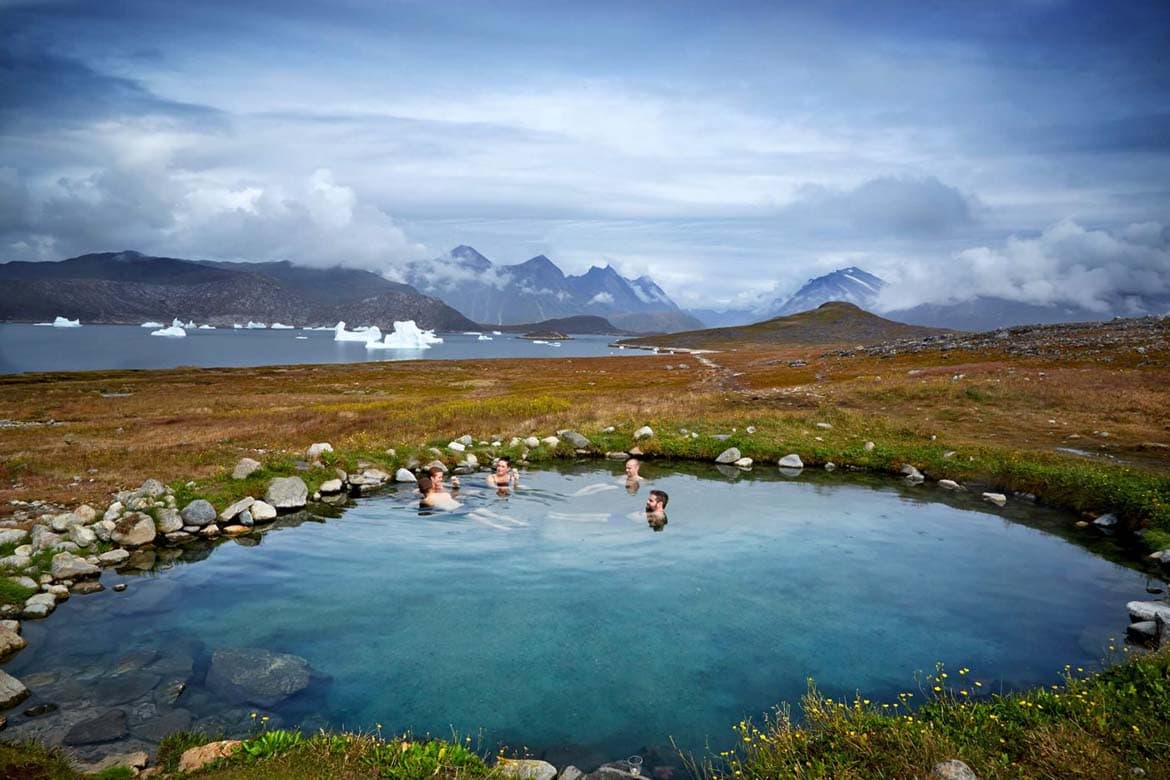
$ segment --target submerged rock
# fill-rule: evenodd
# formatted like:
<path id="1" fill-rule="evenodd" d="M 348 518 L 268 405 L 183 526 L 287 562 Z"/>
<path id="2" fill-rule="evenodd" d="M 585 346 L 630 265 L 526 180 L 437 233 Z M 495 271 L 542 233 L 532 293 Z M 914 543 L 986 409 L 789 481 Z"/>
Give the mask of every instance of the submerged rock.
<path id="1" fill-rule="evenodd" d="M 82 745 L 103 743 L 121 739 L 127 735 L 127 717 L 125 711 L 118 709 L 112 709 L 94 718 L 77 723 L 68 731 L 63 740 L 65 745 Z"/>
<path id="2" fill-rule="evenodd" d="M 261 648 L 221 648 L 213 653 L 206 681 L 207 686 L 230 702 L 246 702 L 264 707 L 272 707 L 309 686 L 310 670 L 307 660 L 294 655 L 277 653 Z"/>

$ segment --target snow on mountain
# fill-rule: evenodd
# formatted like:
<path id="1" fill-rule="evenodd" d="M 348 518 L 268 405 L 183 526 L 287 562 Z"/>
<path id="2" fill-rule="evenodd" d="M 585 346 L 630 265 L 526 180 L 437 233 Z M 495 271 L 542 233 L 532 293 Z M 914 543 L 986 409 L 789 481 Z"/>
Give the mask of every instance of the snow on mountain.
<path id="1" fill-rule="evenodd" d="M 829 301 L 840 301 L 852 303 L 864 309 L 872 308 L 880 291 L 886 284 L 883 280 L 856 267 L 847 267 L 810 280 L 803 285 L 795 294 L 785 300 L 777 299 L 765 309 L 768 317 L 782 316 L 814 309 Z"/>

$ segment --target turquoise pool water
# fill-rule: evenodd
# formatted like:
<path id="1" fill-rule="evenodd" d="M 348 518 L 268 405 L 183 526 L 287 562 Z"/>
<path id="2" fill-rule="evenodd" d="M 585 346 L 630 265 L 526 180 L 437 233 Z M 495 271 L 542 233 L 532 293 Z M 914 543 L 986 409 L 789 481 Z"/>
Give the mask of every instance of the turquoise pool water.
<path id="1" fill-rule="evenodd" d="M 698 751 L 732 742 L 731 724 L 800 697 L 810 676 L 830 695 L 863 694 L 878 701 L 915 688 L 914 674 L 939 662 L 971 668 L 987 692 L 1058 681 L 1063 664 L 1097 667 L 1110 637 L 1124 635 L 1126 600 L 1146 597 L 1146 576 L 1098 556 L 1050 531 L 1069 528 L 1069 518 L 1032 507 L 1003 510 L 935 488 L 807 474 L 792 480 L 765 468 L 735 480 L 703 467 L 692 474 L 648 466 L 650 481 L 632 496 L 620 485 L 620 467 L 525 472 L 520 492 L 504 498 L 466 478 L 458 512 L 419 513 L 416 497 L 404 491 L 362 500 L 338 518 L 271 530 L 258 545 L 221 543 L 203 560 L 138 576 L 108 572 L 103 583 L 129 582 L 129 590 L 72 598 L 49 620 L 25 625 L 30 647 L 4 668 L 17 676 L 34 674 L 33 696 L 69 709 L 71 698 L 98 704 L 92 689 L 108 675 L 123 672 L 136 651 L 193 660 L 188 689 L 174 704 L 148 692 L 154 709 L 127 702 L 132 727 L 180 708 L 199 726 L 246 733 L 254 706 L 228 706 L 202 685 L 209 655 L 220 647 L 260 647 L 305 657 L 315 670 L 311 687 L 270 710 L 270 722 L 449 735 L 453 729 L 585 766 L 635 753 L 669 756 L 669 740 Z M 651 486 L 669 492 L 669 523 L 661 533 L 648 528 L 642 509 Z"/>

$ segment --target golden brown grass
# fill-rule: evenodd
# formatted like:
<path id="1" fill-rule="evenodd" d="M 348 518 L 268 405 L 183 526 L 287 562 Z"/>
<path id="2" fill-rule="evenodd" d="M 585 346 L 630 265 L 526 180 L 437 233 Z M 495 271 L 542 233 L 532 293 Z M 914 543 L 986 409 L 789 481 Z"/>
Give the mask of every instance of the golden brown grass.
<path id="1" fill-rule="evenodd" d="M 469 432 L 478 438 L 546 433 L 570 426 L 588 433 L 612 424 L 627 432 L 642 424 L 721 430 L 752 424 L 792 434 L 785 440 L 815 446 L 815 436 L 839 447 L 892 432 L 957 449 L 990 448 L 1027 457 L 1051 457 L 1058 446 L 1108 455 L 1150 471 L 1170 472 L 1170 416 L 1170 373 L 1165 356 L 1153 356 L 1140 367 L 1123 348 L 1108 356 L 1114 362 L 1013 358 L 998 352 L 900 355 L 892 359 L 826 356 L 826 346 L 761 347 L 709 354 L 716 366 L 706 367 L 692 355 L 666 355 L 586 359 L 406 362 L 336 365 L 36 374 L 0 378 L 0 419 L 55 425 L 0 429 L 0 500 L 106 501 L 110 493 L 152 476 L 168 481 L 209 478 L 230 469 L 242 455 L 301 453 L 313 441 L 328 441 L 340 450 L 380 451 L 388 447 L 416 446 Z M 833 423 L 831 432 L 811 427 L 817 420 Z M 790 368 L 798 358 L 808 365 Z"/>

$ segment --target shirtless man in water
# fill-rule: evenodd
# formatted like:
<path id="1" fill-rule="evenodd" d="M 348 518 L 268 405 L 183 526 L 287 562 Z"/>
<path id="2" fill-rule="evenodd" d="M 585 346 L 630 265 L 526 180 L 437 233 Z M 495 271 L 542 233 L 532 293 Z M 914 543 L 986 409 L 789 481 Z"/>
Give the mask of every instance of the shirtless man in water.
<path id="1" fill-rule="evenodd" d="M 497 459 L 493 472 L 486 477 L 486 482 L 488 486 L 504 489 L 509 487 L 514 488 L 518 487 L 519 475 L 517 471 L 511 467 L 511 462 L 509 456 L 502 456 Z"/>
<path id="2" fill-rule="evenodd" d="M 430 508 L 450 510 L 459 508 L 462 504 L 454 499 L 451 494 L 441 489 L 441 482 L 437 484 L 428 473 L 419 478 L 418 484 L 421 495 L 420 506 Z"/>
<path id="3" fill-rule="evenodd" d="M 639 475 L 640 461 L 635 457 L 629 457 L 625 463 L 625 470 L 626 488 L 628 493 L 633 494 L 637 492 L 640 486 L 641 482 L 646 481 Z"/>

